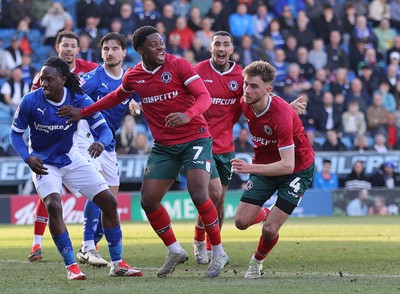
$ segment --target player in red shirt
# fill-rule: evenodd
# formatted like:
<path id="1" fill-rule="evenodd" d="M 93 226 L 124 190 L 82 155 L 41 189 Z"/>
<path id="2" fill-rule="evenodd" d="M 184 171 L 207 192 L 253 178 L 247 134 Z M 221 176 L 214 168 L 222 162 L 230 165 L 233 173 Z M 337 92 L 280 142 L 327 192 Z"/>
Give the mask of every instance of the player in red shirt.
<path id="1" fill-rule="evenodd" d="M 79 37 L 74 32 L 68 31 L 62 31 L 57 35 L 55 47 L 59 57 L 69 64 L 70 71 L 79 76 L 96 68 L 98 64 L 93 62 L 89 62 L 82 59 L 76 58 L 76 57 L 79 52 Z M 39 197 L 36 207 L 36 212 L 34 224 L 34 238 L 31 251 L 28 257 L 28 261 L 34 262 L 42 259 L 42 241 L 48 219 L 48 214 L 45 205 Z M 35 90 L 40 88 L 40 76 L 38 73 L 34 78 L 31 90 Z"/>
<path id="2" fill-rule="evenodd" d="M 157 277 L 163 277 L 173 272 L 177 265 L 186 261 L 188 257 L 186 252 L 177 241 L 173 232 L 169 214 L 160 202 L 173 183 L 183 164 L 187 172 L 188 186 L 189 192 L 212 243 L 212 255 L 210 264 L 204 274 L 205 277 L 217 277 L 228 262 L 229 258 L 222 247 L 217 210 L 208 196 L 208 190 L 212 152 L 212 141 L 206 121 L 202 114 L 211 104 L 210 96 L 199 76 L 186 60 L 165 53 L 165 45 L 161 36 L 155 28 L 150 26 L 145 26 L 136 30 L 132 38 L 132 44 L 134 48 L 142 57 L 142 62 L 127 71 L 119 88 L 91 106 L 81 110 L 68 106 L 59 110 L 59 116 L 72 116 L 67 122 L 77 120 L 94 112 L 114 106 L 128 97 L 135 91 L 139 94 L 146 119 L 155 140 L 154 145 L 149 155 L 144 174 L 141 195 L 141 203 L 152 227 L 168 248 L 168 254 L 163 265 L 157 273 Z"/>
<path id="3" fill-rule="evenodd" d="M 262 61 L 256 61 L 247 66 L 243 71 L 244 81 L 244 95 L 241 102 L 245 119 L 248 123 L 254 147 L 255 156 L 252 164 L 236 158 L 232 160 L 233 171 L 251 174 L 242 196 L 235 218 L 236 227 L 244 231 L 251 225 L 265 202 L 277 191 L 278 198 L 265 221 L 257 249 L 251 259 L 245 278 L 254 279 L 262 276 L 262 262 L 278 241 L 280 228 L 300 202 L 305 191 L 311 183 L 314 171 L 314 152 L 309 142 L 302 123 L 294 109 L 281 98 L 272 93 L 272 85 L 276 71 L 269 63 Z"/>
<path id="4" fill-rule="evenodd" d="M 242 68 L 234 62 L 229 60 L 234 50 L 233 41 L 233 37 L 227 31 L 218 31 L 213 34 L 210 46 L 211 58 L 197 64 L 194 68 L 203 80 L 211 96 L 212 104 L 204 114 L 206 120 L 211 134 L 213 138 L 213 146 L 212 150 L 213 154 L 212 174 L 209 187 L 209 194 L 217 208 L 221 228 L 223 222 L 225 197 L 229 182 L 232 176 L 231 161 L 235 156 L 233 129 L 234 125 L 238 120 L 242 113 L 242 109 L 240 104 L 240 100 L 243 95 L 243 83 Z M 206 264 L 209 260 L 207 251 L 210 251 L 211 247 L 208 236 L 206 244 L 204 243 L 205 237 L 205 229 L 199 218 L 195 227 L 194 242 L 194 254 L 197 262 L 201 264 Z M 255 224 L 265 220 L 269 212 L 268 208 L 264 207 L 260 210 L 260 214 L 255 220 Z M 304 102 L 297 98 L 292 105 L 300 114 L 305 107 Z"/>

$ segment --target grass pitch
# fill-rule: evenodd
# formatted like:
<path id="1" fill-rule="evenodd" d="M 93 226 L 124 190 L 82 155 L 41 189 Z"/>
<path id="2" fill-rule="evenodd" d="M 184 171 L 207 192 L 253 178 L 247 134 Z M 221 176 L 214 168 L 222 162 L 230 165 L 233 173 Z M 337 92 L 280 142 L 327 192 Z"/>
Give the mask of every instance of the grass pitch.
<path id="1" fill-rule="evenodd" d="M 108 276 L 108 268 L 94 268 L 82 265 L 81 269 L 87 274 L 88 281 L 68 281 L 61 258 L 47 230 L 44 239 L 44 260 L 33 264 L 26 260 L 30 249 L 33 231 L 32 226 L 0 225 L 0 293 L 199 293 L 400 293 L 400 228 L 398 215 L 386 217 L 371 217 L 291 218 L 281 229 L 279 242 L 264 263 L 264 275 L 262 279 L 250 281 L 243 279 L 250 258 L 256 247 L 260 235 L 261 225 L 256 225 L 245 231 L 240 231 L 235 228 L 232 220 L 226 220 L 222 233 L 224 248 L 230 256 L 231 262 L 217 279 L 203 279 L 202 275 L 207 266 L 195 264 L 192 247 L 193 222 L 174 222 L 173 227 L 179 241 L 189 254 L 189 262 L 179 266 L 170 277 L 160 279 L 156 277 L 156 270 L 162 265 L 167 251 L 148 223 L 123 223 L 124 259 L 131 265 L 143 270 L 144 276 L 140 278 L 112 278 Z M 76 253 L 81 245 L 82 225 L 68 225 L 69 231 Z M 101 241 L 99 251 L 104 257 L 108 256 L 105 240 Z"/>

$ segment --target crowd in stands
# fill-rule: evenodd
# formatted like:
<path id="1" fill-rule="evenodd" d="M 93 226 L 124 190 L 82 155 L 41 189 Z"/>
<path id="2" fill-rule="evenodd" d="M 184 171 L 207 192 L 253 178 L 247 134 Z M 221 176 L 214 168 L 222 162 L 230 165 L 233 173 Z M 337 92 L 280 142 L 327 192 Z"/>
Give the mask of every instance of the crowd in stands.
<path id="1" fill-rule="evenodd" d="M 16 106 L 29 87 L 36 72 L 47 57 L 55 54 L 53 46 L 58 32 L 65 29 L 75 31 L 80 37 L 80 58 L 101 63 L 98 42 L 105 33 L 112 31 L 121 32 L 129 41 L 135 28 L 147 25 L 154 25 L 164 38 L 167 52 L 187 59 L 193 64 L 210 57 L 208 49 L 213 31 L 228 30 L 234 37 L 235 51 L 231 58 L 243 67 L 255 60 L 263 59 L 273 64 L 277 71 L 274 87 L 276 92 L 289 102 L 300 96 L 308 101 L 307 109 L 301 117 L 315 151 L 344 151 L 348 150 L 386 152 L 390 150 L 400 150 L 400 121 L 400 0 L 275 0 L 271 1 L 243 0 L 232 1 L 226 0 L 129 0 L 59 0 L 1 0 L 0 39 L 0 81 L 1 87 L 0 120 L 1 128 L 10 122 Z M 122 127 L 118 149 L 122 154 L 147 153 L 152 137 L 136 138 L 142 133 L 150 136 L 144 121 L 135 121 L 140 130 L 128 135 Z M 125 66 L 132 66 L 140 60 L 140 56 L 129 46 Z M 13 153 L 6 146 L 6 136 L 1 134 L 0 152 L 5 156 Z M 239 130 L 246 127 L 242 120 L 236 130 L 235 138 L 244 134 Z M 241 148 L 249 149 L 240 139 L 234 144 Z"/>

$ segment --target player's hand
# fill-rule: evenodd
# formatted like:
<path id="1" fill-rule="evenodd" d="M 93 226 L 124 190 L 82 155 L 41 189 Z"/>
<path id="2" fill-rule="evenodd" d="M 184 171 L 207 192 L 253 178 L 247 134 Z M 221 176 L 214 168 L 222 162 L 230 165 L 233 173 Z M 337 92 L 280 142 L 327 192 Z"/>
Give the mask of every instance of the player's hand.
<path id="1" fill-rule="evenodd" d="M 294 109 L 298 115 L 299 115 L 303 114 L 307 106 L 307 103 L 302 96 L 301 96 L 297 98 L 297 99 L 290 103 L 290 104 Z"/>
<path id="2" fill-rule="evenodd" d="M 235 158 L 231 160 L 232 168 L 234 172 L 245 173 L 249 173 L 253 172 L 251 170 L 252 164 L 249 163 L 243 160 L 238 158 Z"/>
<path id="3" fill-rule="evenodd" d="M 104 145 L 102 143 L 98 142 L 95 142 L 90 145 L 88 149 L 89 155 L 93 158 L 97 158 L 104 150 Z"/>
<path id="4" fill-rule="evenodd" d="M 81 113 L 81 109 L 79 108 L 77 108 L 71 105 L 67 105 L 58 109 L 57 114 L 60 117 L 70 117 L 66 122 L 66 124 L 70 124 L 76 121 L 78 121 L 83 117 Z"/>
<path id="5" fill-rule="evenodd" d="M 189 122 L 190 121 L 189 117 L 186 114 L 179 112 L 175 113 L 170 113 L 165 119 L 165 125 L 168 127 L 177 127 L 185 124 Z"/>
<path id="6" fill-rule="evenodd" d="M 141 107 L 140 106 L 136 101 L 132 100 L 131 100 L 129 104 L 129 110 L 131 115 L 136 116 L 140 115 L 141 111 Z"/>
<path id="7" fill-rule="evenodd" d="M 27 160 L 27 163 L 31 170 L 35 173 L 41 175 L 46 175 L 48 174 L 47 169 L 44 165 L 44 163 L 39 157 L 35 156 L 29 156 Z"/>

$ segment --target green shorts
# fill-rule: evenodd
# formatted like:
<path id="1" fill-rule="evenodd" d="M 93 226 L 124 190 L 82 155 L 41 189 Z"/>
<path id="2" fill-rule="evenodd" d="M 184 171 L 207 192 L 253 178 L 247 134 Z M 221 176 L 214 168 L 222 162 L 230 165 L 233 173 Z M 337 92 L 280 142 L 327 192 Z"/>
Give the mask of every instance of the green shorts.
<path id="1" fill-rule="evenodd" d="M 302 171 L 288 175 L 280 176 L 264 176 L 251 174 L 241 198 L 241 201 L 244 202 L 261 206 L 277 191 L 278 198 L 282 198 L 294 206 L 297 207 L 301 200 L 304 193 L 310 185 L 313 178 L 315 166 L 314 162 L 310 167 Z"/>
<path id="2" fill-rule="evenodd" d="M 199 139 L 186 143 L 170 146 L 166 146 L 155 143 L 152 148 L 149 154 L 143 176 L 144 179 L 176 179 L 182 167 L 183 166 L 186 171 L 196 169 L 202 169 L 210 173 L 211 171 L 212 147 L 212 138 L 202 138 L 204 139 Z"/>
<path id="3" fill-rule="evenodd" d="M 235 157 L 235 153 L 233 152 L 227 152 L 229 153 L 217 154 L 213 154 L 211 169 L 211 179 L 220 178 L 222 184 L 224 185 L 228 185 L 232 177 L 232 166 L 230 161 Z"/>

